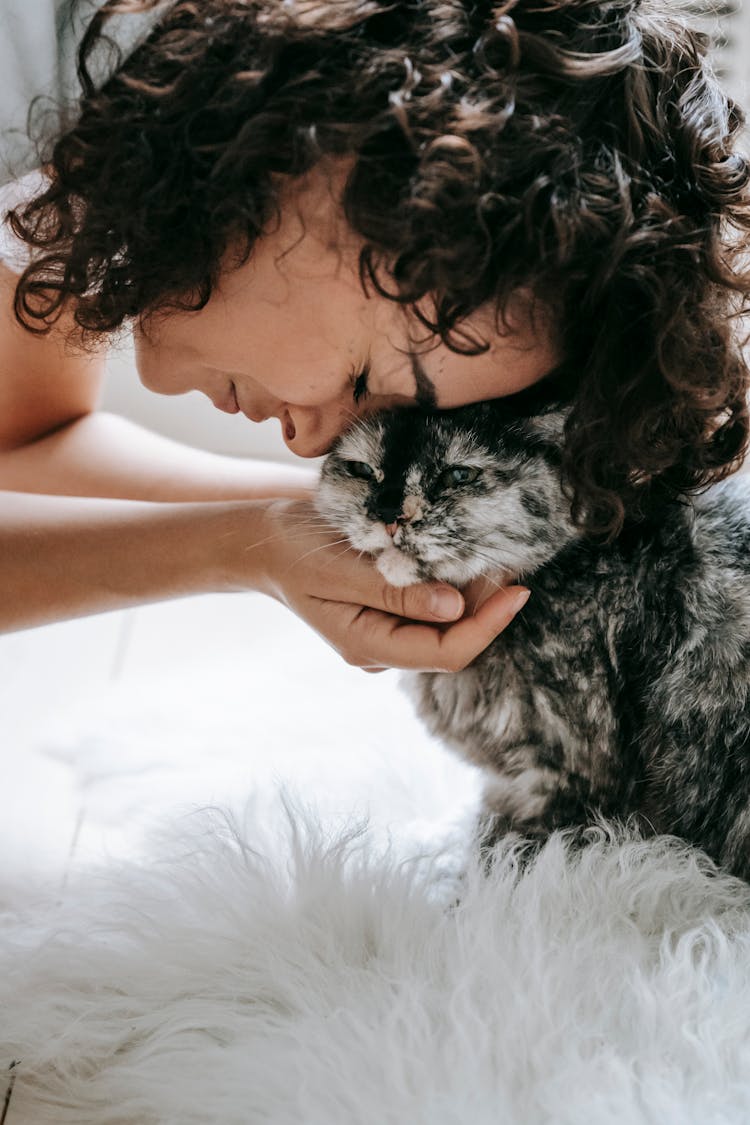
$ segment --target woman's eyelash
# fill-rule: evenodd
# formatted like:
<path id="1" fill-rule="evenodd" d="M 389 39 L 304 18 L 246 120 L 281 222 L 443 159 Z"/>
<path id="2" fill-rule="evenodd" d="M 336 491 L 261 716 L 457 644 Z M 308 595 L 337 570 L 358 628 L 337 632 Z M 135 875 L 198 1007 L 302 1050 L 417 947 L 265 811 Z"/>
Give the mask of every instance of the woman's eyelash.
<path id="1" fill-rule="evenodd" d="M 352 372 L 351 379 L 353 389 L 352 393 L 354 402 L 356 404 L 369 393 L 368 386 L 368 379 L 370 372 L 370 365 L 368 361 L 358 373 Z"/>

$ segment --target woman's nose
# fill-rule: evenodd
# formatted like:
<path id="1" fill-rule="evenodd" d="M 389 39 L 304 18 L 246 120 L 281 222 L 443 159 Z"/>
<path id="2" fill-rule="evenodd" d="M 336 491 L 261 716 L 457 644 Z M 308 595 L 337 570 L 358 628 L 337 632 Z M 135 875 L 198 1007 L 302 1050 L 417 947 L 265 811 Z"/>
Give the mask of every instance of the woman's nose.
<path id="1" fill-rule="evenodd" d="M 332 409 L 327 411 L 316 408 L 286 406 L 280 416 L 282 435 L 288 448 L 298 456 L 310 458 L 324 455 L 345 427 L 338 411 Z"/>

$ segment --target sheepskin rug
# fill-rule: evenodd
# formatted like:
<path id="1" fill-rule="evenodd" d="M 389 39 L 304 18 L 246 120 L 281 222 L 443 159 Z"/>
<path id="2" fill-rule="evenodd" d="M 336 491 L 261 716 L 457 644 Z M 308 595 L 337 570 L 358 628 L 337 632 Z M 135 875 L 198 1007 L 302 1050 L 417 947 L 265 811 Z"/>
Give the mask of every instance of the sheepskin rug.
<path id="1" fill-rule="evenodd" d="M 115 865 L 70 887 L 65 901 L 5 914 L 0 968 L 1 1058 L 15 1076 L 10 1125 L 146 1125 L 392 1123 L 435 1125 L 515 1123 L 737 1123 L 750 1121 L 750 897 L 744 887 L 712 871 L 698 856 L 668 840 L 645 843 L 597 831 L 585 849 L 571 852 L 557 835 L 531 867 L 520 866 L 513 847 L 502 853 L 489 877 L 473 866 L 463 881 L 440 861 L 408 860 L 373 846 L 364 826 L 329 835 L 310 813 L 286 803 L 276 833 L 259 840 L 251 814 L 242 823 L 218 811 L 203 813 L 161 841 L 149 863 Z"/>
<path id="2" fill-rule="evenodd" d="M 20 842 L 0 881 L 0 1121 L 7 1125 L 692 1125 L 745 1125 L 750 1119 L 750 887 L 715 871 L 703 857 L 672 839 L 640 840 L 623 828 L 599 827 L 580 850 L 558 833 L 532 863 L 509 841 L 489 874 L 473 861 L 470 837 L 477 773 L 426 739 L 390 675 L 371 677 L 347 668 L 287 615 L 256 631 L 258 649 L 207 674 L 205 662 L 179 668 L 171 681 L 159 673 L 158 636 L 147 684 L 124 684 L 30 737 L 14 760 L 31 771 L 27 787 L 5 801 L 0 836 L 16 816 Z M 53 823 L 68 808 L 76 832 L 63 880 L 43 871 L 71 825 Z M 43 803 L 33 821 L 22 797 L 31 789 Z"/>

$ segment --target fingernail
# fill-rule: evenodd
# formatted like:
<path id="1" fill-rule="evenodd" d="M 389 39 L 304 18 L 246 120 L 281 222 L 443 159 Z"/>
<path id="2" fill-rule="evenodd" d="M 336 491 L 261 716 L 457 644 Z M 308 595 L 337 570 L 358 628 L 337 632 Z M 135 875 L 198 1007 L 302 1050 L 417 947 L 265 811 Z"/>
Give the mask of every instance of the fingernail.
<path id="1" fill-rule="evenodd" d="M 528 601 L 531 594 L 531 590 L 524 587 L 518 587 L 518 593 L 513 603 L 513 608 L 516 614 L 518 613 Z"/>
<path id="2" fill-rule="evenodd" d="M 463 600 L 458 591 L 450 587 L 446 586 L 433 589 L 431 593 L 430 610 L 434 617 L 443 620 L 455 620 L 463 611 Z"/>

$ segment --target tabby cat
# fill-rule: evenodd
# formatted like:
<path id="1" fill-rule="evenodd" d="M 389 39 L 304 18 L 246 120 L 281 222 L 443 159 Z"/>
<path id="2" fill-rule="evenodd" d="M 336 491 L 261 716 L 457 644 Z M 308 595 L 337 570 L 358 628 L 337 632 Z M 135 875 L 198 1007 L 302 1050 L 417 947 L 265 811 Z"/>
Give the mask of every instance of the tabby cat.
<path id="1" fill-rule="evenodd" d="M 432 733 L 486 771 L 482 821 L 485 847 L 512 830 L 540 842 L 552 829 L 589 823 L 599 814 L 620 819 L 634 815 L 648 831 L 674 833 L 699 846 L 736 875 L 750 877 L 750 480 L 738 475 L 693 499 L 668 502 L 656 522 L 633 525 L 609 546 L 585 537 L 574 524 L 560 474 L 565 411 L 549 405 L 529 416 L 500 400 L 447 411 L 412 409 L 381 414 L 357 424 L 340 438 L 323 465 L 317 501 L 320 513 L 358 549 L 371 554 L 384 577 L 395 586 L 436 578 L 461 586 L 481 574 L 505 584 L 521 580 L 533 591 L 525 608 L 471 665 L 459 673 L 409 673 L 417 708 Z"/>

